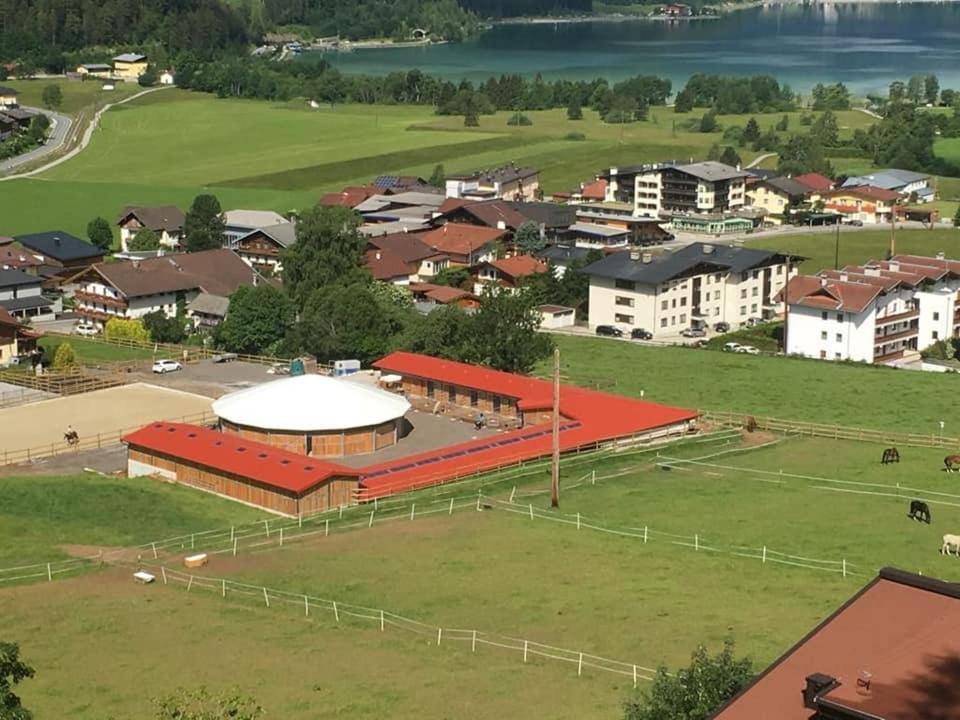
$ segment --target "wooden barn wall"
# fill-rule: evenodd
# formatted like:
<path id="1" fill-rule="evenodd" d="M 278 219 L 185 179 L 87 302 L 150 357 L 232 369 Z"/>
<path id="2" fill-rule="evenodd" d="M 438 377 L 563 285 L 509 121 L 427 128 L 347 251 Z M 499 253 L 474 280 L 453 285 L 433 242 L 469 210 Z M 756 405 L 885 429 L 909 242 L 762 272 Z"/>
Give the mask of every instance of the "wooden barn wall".
<path id="1" fill-rule="evenodd" d="M 355 492 L 359 486 L 356 478 L 342 477 L 334 477 L 321 485 L 305 493 L 300 502 L 300 511 L 304 516 L 342 505 L 347 506 L 354 503 Z"/>
<path id="2" fill-rule="evenodd" d="M 475 414 L 483 413 L 488 416 L 495 416 L 509 420 L 516 420 L 522 417 L 517 405 L 517 400 L 511 397 L 472 389 L 468 387 L 438 382 L 433 382 L 433 396 L 428 398 L 427 379 L 411 376 L 403 376 L 402 390 L 409 398 L 422 401 L 421 405 L 439 402 L 443 406 L 451 406 Z M 495 398 L 499 398 L 499 410 L 495 409 Z M 451 389 L 454 393 L 451 401 Z M 476 404 L 473 403 L 476 396 Z"/>

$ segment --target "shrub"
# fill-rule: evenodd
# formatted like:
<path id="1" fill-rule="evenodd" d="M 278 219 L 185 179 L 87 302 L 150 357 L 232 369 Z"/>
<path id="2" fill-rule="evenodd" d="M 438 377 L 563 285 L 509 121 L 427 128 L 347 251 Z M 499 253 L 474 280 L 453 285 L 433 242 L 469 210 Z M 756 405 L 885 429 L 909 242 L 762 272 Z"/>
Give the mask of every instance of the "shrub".
<path id="1" fill-rule="evenodd" d="M 572 141 L 582 141 L 586 140 L 586 135 L 581 132 L 568 132 L 564 137 L 565 140 Z"/>
<path id="2" fill-rule="evenodd" d="M 104 330 L 104 335 L 107 340 L 128 340 L 145 344 L 150 342 L 150 336 L 143 324 L 142 320 L 132 319 L 113 318 L 106 323 Z"/>
<path id="3" fill-rule="evenodd" d="M 69 343 L 63 342 L 57 348 L 53 362 L 53 368 L 56 370 L 62 370 L 71 368 L 77 365 L 77 360 L 75 352 Z"/>
<path id="4" fill-rule="evenodd" d="M 513 114 L 507 121 L 507 126 L 532 126 L 533 124 L 532 120 L 524 114 L 519 112 Z"/>

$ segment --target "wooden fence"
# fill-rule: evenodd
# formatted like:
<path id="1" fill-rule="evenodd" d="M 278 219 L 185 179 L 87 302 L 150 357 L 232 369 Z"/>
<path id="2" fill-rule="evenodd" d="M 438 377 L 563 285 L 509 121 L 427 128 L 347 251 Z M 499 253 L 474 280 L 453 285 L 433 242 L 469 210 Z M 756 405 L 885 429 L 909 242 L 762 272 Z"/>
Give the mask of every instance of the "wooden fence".
<path id="1" fill-rule="evenodd" d="M 75 371 L 60 373 L 51 373 L 39 376 L 26 372 L 11 370 L 0 370 L 0 382 L 16 385 L 28 389 L 63 396 L 78 394 L 111 388 L 126 384 L 127 381 L 123 374 L 97 375 L 90 375 L 83 372 Z"/>
<path id="2" fill-rule="evenodd" d="M 945 436 L 937 433 L 923 434 L 850 427 L 837 424 L 824 424 L 750 415 L 745 413 L 704 411 L 700 414 L 704 421 L 731 427 L 744 427 L 750 417 L 755 423 L 756 429 L 774 432 L 844 440 L 871 442 L 883 444 L 935 448 L 960 447 L 960 438 Z"/>

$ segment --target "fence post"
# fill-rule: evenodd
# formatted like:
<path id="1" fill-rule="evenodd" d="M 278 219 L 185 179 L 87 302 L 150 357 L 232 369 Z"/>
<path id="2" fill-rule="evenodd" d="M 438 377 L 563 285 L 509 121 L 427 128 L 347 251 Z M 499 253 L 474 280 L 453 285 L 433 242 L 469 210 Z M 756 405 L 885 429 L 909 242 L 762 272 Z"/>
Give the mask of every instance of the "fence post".
<path id="1" fill-rule="evenodd" d="M 436 645 L 440 647 L 442 635 L 442 627 L 438 627 L 438 631 Z"/>
<path id="2" fill-rule="evenodd" d="M 234 542 L 235 534 L 235 530 L 234 526 L 231 526 L 231 533 L 230 537 L 231 543 Z"/>
<path id="3" fill-rule="evenodd" d="M 343 508 L 345 507 L 341 504 L 339 507 L 339 519 L 342 519 L 343 513 Z"/>
<path id="4" fill-rule="evenodd" d="M 591 485 L 595 485 L 596 481 L 596 471 L 594 468 L 591 473 Z"/>
<path id="5" fill-rule="evenodd" d="M 281 525 L 280 531 L 279 542 L 279 546 L 282 547 L 283 545 L 283 528 Z"/>
<path id="6" fill-rule="evenodd" d="M 451 498 L 450 501 L 448 514 L 452 514 L 454 507 L 454 498 Z"/>
<path id="7" fill-rule="evenodd" d="M 473 629 L 472 634 L 471 652 L 475 652 L 476 649 L 477 631 Z"/>
<path id="8" fill-rule="evenodd" d="M 329 519 L 325 519 L 325 537 L 329 535 Z"/>
<path id="9" fill-rule="evenodd" d="M 193 575 L 190 575 L 188 582 L 187 589 L 188 593 L 190 591 L 194 577 Z"/>
<path id="10" fill-rule="evenodd" d="M 163 580 L 164 585 L 168 584 L 167 583 L 167 575 L 166 577 L 165 567 L 161 566 L 162 582 Z"/>
<path id="11" fill-rule="evenodd" d="M 412 503 L 411 507 L 410 518 L 411 522 L 415 517 L 415 503 Z"/>
<path id="12" fill-rule="evenodd" d="M 514 500 L 516 490 L 516 486 L 514 486 L 511 491 L 509 501 L 511 504 L 515 501 Z"/>
<path id="13" fill-rule="evenodd" d="M 381 608 L 380 613 L 380 631 L 383 632 L 384 630 L 385 625 L 384 616 L 384 612 Z"/>
<path id="14" fill-rule="evenodd" d="M 191 550 L 193 550 L 195 546 L 195 538 L 194 534 L 191 534 Z"/>
<path id="15" fill-rule="evenodd" d="M 524 639 L 523 659 L 523 663 L 527 663 L 528 653 L 528 641 Z"/>
<path id="16" fill-rule="evenodd" d="M 767 547 L 763 545 L 762 556 L 762 563 L 766 564 L 767 551 Z"/>
<path id="17" fill-rule="evenodd" d="M 529 506 L 529 516 L 532 521 L 534 518 L 532 503 L 530 503 Z"/>
<path id="18" fill-rule="evenodd" d="M 336 601 L 333 601 L 333 610 L 336 622 L 339 623 L 339 614 Z"/>
<path id="19" fill-rule="evenodd" d="M 267 607 L 269 608 L 270 606 L 268 594 L 266 587 L 264 585 L 263 589 L 263 593 L 266 606 Z"/>
<path id="20" fill-rule="evenodd" d="M 152 545 L 153 555 L 154 559 L 157 559 L 158 556 L 155 541 L 150 544 Z"/>
<path id="21" fill-rule="evenodd" d="M 52 583 L 52 575 L 51 564 L 47 562 L 47 569 L 48 581 Z"/>
<path id="22" fill-rule="evenodd" d="M 226 593 L 226 581 L 224 578 L 222 581 L 222 597 L 225 597 Z"/>
<path id="23" fill-rule="evenodd" d="M 580 530 L 581 528 L 581 521 L 580 514 L 581 513 L 577 512 L 577 529 Z"/>
<path id="24" fill-rule="evenodd" d="M 309 617 L 309 600 L 307 595 L 305 593 L 304 597 L 305 611 L 305 617 Z"/>
<path id="25" fill-rule="evenodd" d="M 372 526 L 374 518 L 375 510 L 371 511 L 368 524 L 368 528 Z"/>
<path id="26" fill-rule="evenodd" d="M 633 664 L 633 685 L 635 689 L 637 686 L 637 666 Z"/>
<path id="27" fill-rule="evenodd" d="M 270 534 L 269 524 L 269 520 L 264 520 L 265 532 L 267 538 L 269 538 Z"/>
<path id="28" fill-rule="evenodd" d="M 374 499 L 374 508 L 375 510 L 378 509 L 378 499 L 376 496 Z"/>
<path id="29" fill-rule="evenodd" d="M 647 543 L 648 535 L 648 528 L 646 525 L 644 528 L 644 532 L 643 539 L 645 545 Z"/>
<path id="30" fill-rule="evenodd" d="M 234 538 L 233 545 L 233 556 L 236 556 L 237 552 L 237 550 L 238 542 L 236 538 Z"/>
<path id="31" fill-rule="evenodd" d="M 699 549 L 699 545 L 698 534 L 695 534 L 695 551 L 698 551 Z"/>
<path id="32" fill-rule="evenodd" d="M 298 529 L 302 529 L 302 518 L 303 520 L 302 514 L 298 514 Z"/>
<path id="33" fill-rule="evenodd" d="M 842 562 L 842 571 L 843 577 L 847 577 L 847 573 L 846 562 L 845 557 Z"/>
<path id="34" fill-rule="evenodd" d="M 578 664 L 578 677 L 582 675 L 583 653 L 581 652 L 579 653 Z"/>
<path id="35" fill-rule="evenodd" d="M 101 435 L 98 431 L 97 438 L 97 446 L 99 450 L 101 447 Z"/>

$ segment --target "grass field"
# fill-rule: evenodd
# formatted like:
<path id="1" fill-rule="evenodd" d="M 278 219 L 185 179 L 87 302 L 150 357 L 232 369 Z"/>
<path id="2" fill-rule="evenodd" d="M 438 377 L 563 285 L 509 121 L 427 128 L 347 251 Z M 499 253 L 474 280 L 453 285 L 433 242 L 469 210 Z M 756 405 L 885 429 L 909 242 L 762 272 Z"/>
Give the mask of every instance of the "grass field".
<path id="1" fill-rule="evenodd" d="M 106 104 L 120 100 L 144 89 L 135 83 L 117 83 L 113 91 L 104 91 L 100 81 L 80 82 L 68 82 L 62 79 L 36 79 L 34 80 L 7 80 L 3 84 L 17 90 L 19 103 L 26 106 L 43 107 L 42 94 L 46 86 L 53 85 L 60 87 L 62 95 L 62 104 L 57 110 L 68 115 L 72 115 L 85 108 L 94 106 L 101 107 Z"/>
<path id="2" fill-rule="evenodd" d="M 945 436 L 960 436 L 960 423 L 954 423 L 952 394 L 944 390 L 954 379 L 934 373 L 912 372 L 884 367 L 767 356 L 755 356 L 681 347 L 648 347 L 602 338 L 553 336 L 561 351 L 562 373 L 567 380 L 578 384 L 593 385 L 628 395 L 639 395 L 642 390 L 646 399 L 703 410 L 724 411 L 903 432 L 937 433 L 941 419 L 946 422 Z M 910 398 L 910 402 L 891 402 L 891 398 Z M 546 363 L 539 370 L 546 373 Z"/>
<path id="3" fill-rule="evenodd" d="M 155 355 L 150 349 L 123 347 L 87 339 L 80 336 L 67 337 L 52 335 L 47 335 L 38 341 L 48 357 L 52 360 L 55 356 L 58 347 L 65 342 L 69 343 L 76 354 L 78 361 L 83 364 L 116 362 L 120 361 L 152 359 Z"/>
<path id="4" fill-rule="evenodd" d="M 930 527 L 906 520 L 906 498 L 865 494 L 901 484 L 960 495 L 952 478 L 938 469 L 942 452 L 903 448 L 900 465 L 879 467 L 880 446 L 792 439 L 767 447 L 705 459 L 722 467 L 680 466 L 668 471 L 655 466 L 652 452 L 597 457 L 564 470 L 560 512 L 568 523 L 534 520 L 498 504 L 490 511 L 402 519 L 229 557 L 216 554 L 204 574 L 391 611 L 420 622 L 522 638 L 649 666 L 683 664 L 698 642 L 715 647 L 728 635 L 762 668 L 887 564 L 958 580 L 958 566 L 937 554 L 940 533 L 960 522 L 959 508 L 932 504 L 934 521 Z M 24 701 L 37 715 L 88 718 L 143 716 L 150 699 L 179 686 L 241 687 L 268 708 L 267 717 L 328 718 L 514 717 L 541 714 L 559 718 L 614 717 L 631 690 L 631 680 L 586 668 L 578 679 L 575 666 L 538 659 L 525 666 L 520 655 L 481 645 L 473 654 L 468 643 L 435 645 L 435 634 L 418 635 L 377 624 L 315 612 L 306 620 L 300 608 L 206 590 L 134 585 L 124 569 L 55 582 L 0 590 L 0 610 L 38 676 L 21 687 Z M 849 575 L 714 552 L 743 546 L 836 562 L 847 559 Z M 518 483 L 516 503 L 549 515 L 545 472 Z M 659 448 L 662 455 L 693 458 L 739 448 L 737 441 Z M 649 528 L 650 541 L 575 527 L 576 513 L 599 527 L 623 530 Z M 890 485 L 858 487 L 864 494 L 836 492 L 839 480 Z M 598 482 L 575 485 L 575 479 L 593 468 Z M 700 550 L 677 544 L 697 534 Z M 495 492 L 505 501 L 511 491 L 508 483 Z M 93 503 L 78 510 L 92 516 Z"/>

